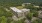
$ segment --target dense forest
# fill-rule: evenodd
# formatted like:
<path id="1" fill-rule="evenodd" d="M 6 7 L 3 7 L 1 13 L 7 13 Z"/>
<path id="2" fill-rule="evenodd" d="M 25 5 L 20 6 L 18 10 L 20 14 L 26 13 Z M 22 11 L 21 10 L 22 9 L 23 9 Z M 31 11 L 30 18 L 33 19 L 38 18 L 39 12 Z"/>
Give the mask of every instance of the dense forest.
<path id="1" fill-rule="evenodd" d="M 42 0 L 0 0 L 0 5 L 3 5 L 3 6 L 8 5 L 9 6 L 10 5 L 10 6 L 13 6 L 13 5 L 21 5 L 22 3 L 28 3 L 29 2 L 29 3 L 32 3 L 36 5 L 38 5 L 42 3 Z M 3 4 L 4 4 L 4 5 Z"/>

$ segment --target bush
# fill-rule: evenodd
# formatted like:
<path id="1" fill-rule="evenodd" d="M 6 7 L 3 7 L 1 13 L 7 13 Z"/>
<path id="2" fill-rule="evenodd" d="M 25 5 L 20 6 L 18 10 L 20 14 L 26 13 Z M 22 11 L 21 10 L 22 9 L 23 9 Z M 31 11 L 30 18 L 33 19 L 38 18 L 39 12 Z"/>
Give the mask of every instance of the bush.
<path id="1" fill-rule="evenodd" d="M 6 23 L 7 21 L 7 20 L 4 15 L 3 17 L 2 15 L 2 19 L 1 23 Z"/>
<path id="2" fill-rule="evenodd" d="M 33 15 L 34 17 L 38 17 L 38 12 L 37 11 L 33 12 L 34 14 Z"/>
<path id="3" fill-rule="evenodd" d="M 42 23 L 42 20 L 40 19 L 38 19 L 32 22 L 33 23 Z"/>
<path id="4" fill-rule="evenodd" d="M 32 19 L 33 15 L 33 13 L 29 13 L 26 17 L 30 20 Z"/>
<path id="5" fill-rule="evenodd" d="M 25 18 L 17 21 L 14 21 L 14 23 L 24 23 L 25 19 Z"/>

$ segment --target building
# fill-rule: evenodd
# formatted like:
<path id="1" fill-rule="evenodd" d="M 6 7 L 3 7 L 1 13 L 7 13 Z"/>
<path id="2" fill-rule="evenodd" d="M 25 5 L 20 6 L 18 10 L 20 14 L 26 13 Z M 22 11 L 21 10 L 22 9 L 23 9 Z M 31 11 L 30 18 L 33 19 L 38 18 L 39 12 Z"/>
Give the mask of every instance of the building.
<path id="1" fill-rule="evenodd" d="M 28 5 L 32 3 L 23 3 L 22 5 L 23 7 Z"/>
<path id="2" fill-rule="evenodd" d="M 25 14 L 26 16 L 30 11 L 30 9 L 18 9 L 15 7 L 10 7 L 14 14 L 12 18 L 16 20 L 17 18 L 19 20 L 25 18 Z"/>
<path id="3" fill-rule="evenodd" d="M 24 11 L 24 15 L 27 15 L 30 11 L 30 9 L 22 9 L 21 9 L 23 13 Z"/>
<path id="4" fill-rule="evenodd" d="M 15 7 L 10 7 L 13 11 L 14 15 L 16 15 L 18 17 L 20 17 L 22 12 L 22 11 L 18 9 Z M 19 15 L 20 16 L 18 16 L 18 15 Z"/>
<path id="5" fill-rule="evenodd" d="M 34 4 L 34 7 L 39 8 L 39 6 L 35 6 Z"/>
<path id="6" fill-rule="evenodd" d="M 37 12 L 39 13 L 38 16 L 40 18 L 42 18 L 42 11 L 41 10 Z"/>

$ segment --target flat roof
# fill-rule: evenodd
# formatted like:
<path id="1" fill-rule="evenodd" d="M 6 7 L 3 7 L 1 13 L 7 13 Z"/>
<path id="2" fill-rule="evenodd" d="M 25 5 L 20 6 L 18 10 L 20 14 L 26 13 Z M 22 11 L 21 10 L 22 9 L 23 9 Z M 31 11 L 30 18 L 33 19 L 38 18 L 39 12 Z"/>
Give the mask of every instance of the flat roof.
<path id="1" fill-rule="evenodd" d="M 13 11 L 18 12 L 23 12 L 15 7 L 10 7 Z"/>

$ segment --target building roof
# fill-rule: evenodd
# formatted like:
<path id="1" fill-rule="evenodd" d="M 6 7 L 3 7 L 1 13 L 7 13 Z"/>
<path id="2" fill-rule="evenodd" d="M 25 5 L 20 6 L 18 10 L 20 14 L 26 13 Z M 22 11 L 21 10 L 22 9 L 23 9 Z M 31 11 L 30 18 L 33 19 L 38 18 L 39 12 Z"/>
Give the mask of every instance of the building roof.
<path id="1" fill-rule="evenodd" d="M 35 5 L 33 6 L 39 8 L 39 6 L 35 6 Z"/>
<path id="2" fill-rule="evenodd" d="M 15 7 L 10 7 L 13 11 L 18 12 L 23 12 L 30 11 L 30 9 L 18 9 Z"/>
<path id="3" fill-rule="evenodd" d="M 23 12 L 30 11 L 30 9 L 21 9 Z"/>
<path id="4" fill-rule="evenodd" d="M 15 7 L 10 7 L 13 11 L 18 12 L 23 12 Z"/>
<path id="5" fill-rule="evenodd" d="M 30 3 L 22 3 L 25 4 L 32 4 Z"/>

